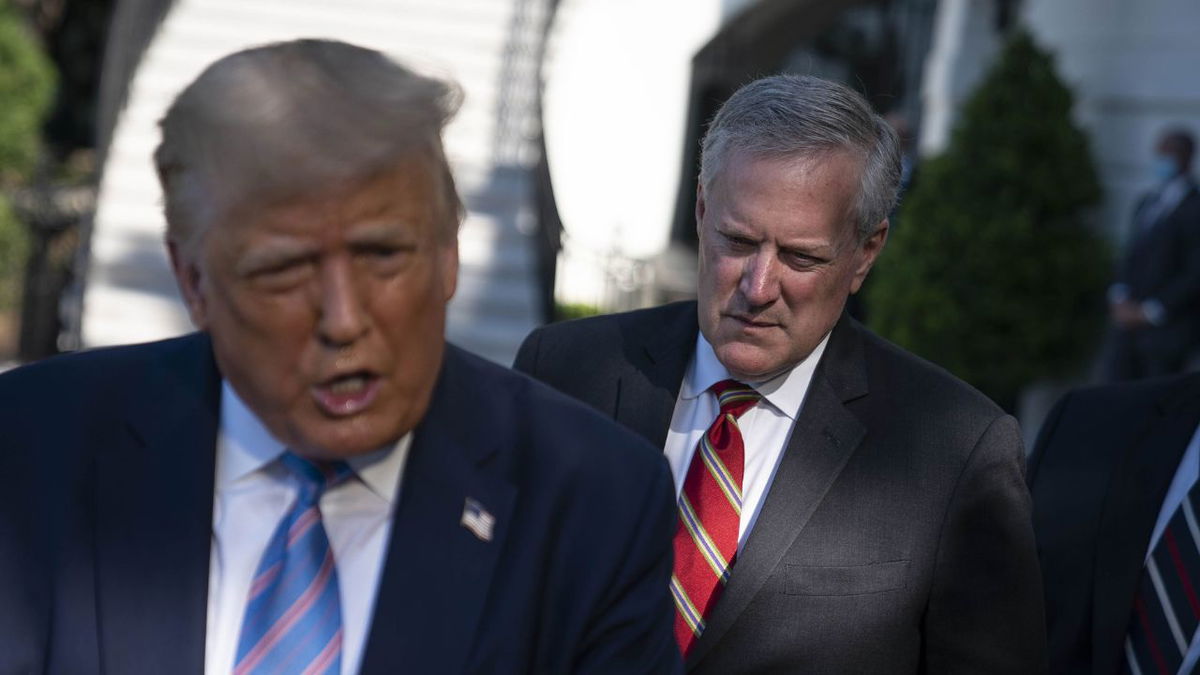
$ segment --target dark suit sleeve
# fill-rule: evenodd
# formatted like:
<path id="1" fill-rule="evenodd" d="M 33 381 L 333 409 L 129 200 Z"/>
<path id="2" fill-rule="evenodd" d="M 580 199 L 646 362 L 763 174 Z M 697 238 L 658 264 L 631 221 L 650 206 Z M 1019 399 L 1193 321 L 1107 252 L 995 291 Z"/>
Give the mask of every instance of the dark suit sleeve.
<path id="1" fill-rule="evenodd" d="M 618 673 L 636 675 L 683 673 L 683 667 L 673 634 L 674 609 L 667 591 L 673 565 L 672 538 L 676 522 L 671 479 L 664 459 L 656 478 L 637 511 L 638 521 L 629 525 L 633 534 L 622 557 L 622 564 L 613 583 L 609 586 L 605 601 L 585 630 L 581 652 L 572 670 L 575 675 Z"/>
<path id="2" fill-rule="evenodd" d="M 1126 238 L 1130 243 L 1137 236 L 1141 212 L 1146 207 L 1150 196 L 1142 195 L 1138 200 L 1129 217 L 1129 223 L 1126 229 Z M 1131 260 L 1128 250 L 1124 255 L 1120 256 L 1115 267 L 1114 278 L 1114 283 L 1123 284 L 1128 284 L 1132 277 Z"/>
<path id="3" fill-rule="evenodd" d="M 525 373 L 536 378 L 537 378 L 537 358 L 540 345 L 542 329 L 538 328 L 531 332 L 524 340 L 520 346 L 512 366 L 514 370 Z"/>
<path id="4" fill-rule="evenodd" d="M 1063 417 L 1063 413 L 1067 405 L 1067 401 L 1072 397 L 1069 393 L 1059 399 L 1043 423 L 1038 435 L 1034 450 L 1030 456 L 1028 468 L 1027 483 L 1031 488 L 1035 485 L 1039 469 L 1059 423 Z"/>
<path id="5" fill-rule="evenodd" d="M 1155 299 L 1162 303 L 1169 317 L 1178 318 L 1180 314 L 1191 310 L 1200 296 L 1200 197 L 1192 194 L 1172 217 L 1176 235 L 1175 254 L 1181 256 L 1178 269 L 1156 295 Z"/>
<path id="6" fill-rule="evenodd" d="M 1024 481 L 1024 455 L 1017 422 L 1010 416 L 998 417 L 979 438 L 958 481 L 945 516 L 925 624 L 925 673 L 958 673 L 1035 674 L 1047 671 L 1045 625 L 1041 579 L 1033 538 L 1030 497 Z"/>

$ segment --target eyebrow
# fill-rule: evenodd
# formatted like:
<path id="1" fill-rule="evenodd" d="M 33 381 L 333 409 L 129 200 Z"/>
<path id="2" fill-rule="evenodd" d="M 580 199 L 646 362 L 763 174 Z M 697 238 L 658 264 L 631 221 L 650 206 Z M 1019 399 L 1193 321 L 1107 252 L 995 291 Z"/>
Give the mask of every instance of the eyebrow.
<path id="1" fill-rule="evenodd" d="M 777 248 L 784 253 L 801 255 L 807 257 L 825 260 L 833 260 L 840 253 L 841 247 L 836 242 L 827 244 L 818 244 L 814 246 L 806 244 L 790 244 L 780 243 Z M 746 239 L 760 243 L 761 238 L 753 233 L 746 231 L 737 221 L 729 219 L 719 219 L 715 225 L 715 231 L 720 235 L 727 237 Z"/>
<path id="2" fill-rule="evenodd" d="M 248 252 L 237 262 L 235 269 L 240 274 L 247 274 L 266 269 L 271 269 L 291 262 L 305 259 L 314 253 L 315 247 L 300 242 L 288 241 L 277 241 Z"/>

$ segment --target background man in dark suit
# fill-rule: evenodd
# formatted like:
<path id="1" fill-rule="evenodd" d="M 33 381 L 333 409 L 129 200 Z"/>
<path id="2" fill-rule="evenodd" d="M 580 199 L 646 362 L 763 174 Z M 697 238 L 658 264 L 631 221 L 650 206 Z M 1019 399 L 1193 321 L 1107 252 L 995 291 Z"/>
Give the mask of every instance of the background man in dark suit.
<path id="1" fill-rule="evenodd" d="M 305 40 L 247 50 L 217 61 L 179 96 L 162 122 L 163 140 L 155 156 L 165 195 L 168 247 L 180 288 L 200 333 L 173 340 L 52 359 L 0 376 L 5 492 L 0 520 L 0 590 L 27 589 L 0 613 L 27 631 L 0 637 L 2 672 L 99 673 L 671 673 L 681 666 L 670 632 L 672 609 L 667 593 L 674 515 L 669 474 L 662 456 L 642 439 L 548 388 L 444 344 L 445 307 L 456 285 L 459 203 L 439 136 L 458 99 L 449 85 L 417 75 L 372 51 L 337 42 Z"/>
<path id="2" fill-rule="evenodd" d="M 1200 554 L 1193 526 L 1199 489 L 1195 487 L 1200 469 L 1200 376 L 1191 375 L 1080 390 L 1064 396 L 1048 417 L 1030 461 L 1029 478 L 1034 501 L 1034 523 L 1044 575 L 1051 671 L 1056 674 L 1193 673 L 1200 658 L 1200 641 L 1195 637 L 1199 611 L 1195 593 L 1200 577 Z"/>
<path id="3" fill-rule="evenodd" d="M 842 312 L 848 296 L 858 290 L 885 241 L 901 168 L 895 134 L 858 94 L 841 85 L 810 77 L 776 76 L 748 84 L 725 103 L 705 136 L 696 215 L 699 240 L 699 301 L 548 326 L 531 333 L 518 355 L 516 366 L 607 413 L 664 449 L 675 473 L 681 514 L 672 587 L 677 609 L 676 636 L 695 673 L 1037 673 L 1045 669 L 1042 601 L 1018 429 L 1014 419 L 954 377 L 872 335 Z"/>
<path id="4" fill-rule="evenodd" d="M 1108 361 L 1108 377 L 1114 381 L 1173 374 L 1182 370 L 1190 354 L 1200 342 L 1200 194 L 1190 172 L 1195 146 L 1194 138 L 1184 130 L 1172 130 L 1163 134 L 1156 147 L 1154 169 L 1157 187 L 1139 201 L 1134 214 L 1127 250 L 1118 268 L 1115 283 L 1109 290 L 1110 308 L 1114 327 Z"/>

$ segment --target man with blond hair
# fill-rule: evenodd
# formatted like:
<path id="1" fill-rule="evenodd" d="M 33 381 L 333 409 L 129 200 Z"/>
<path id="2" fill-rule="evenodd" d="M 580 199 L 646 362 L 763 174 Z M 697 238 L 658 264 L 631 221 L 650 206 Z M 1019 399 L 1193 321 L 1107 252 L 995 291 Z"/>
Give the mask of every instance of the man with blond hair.
<path id="1" fill-rule="evenodd" d="M 669 473 L 654 448 L 576 402 L 444 343 L 445 306 L 455 291 L 460 205 L 439 137 L 458 100 L 453 87 L 410 71 L 373 51 L 333 41 L 300 40 L 241 51 L 217 61 L 179 95 L 162 121 L 163 140 L 154 157 L 165 195 L 167 247 L 183 299 L 199 332 L 177 339 L 50 359 L 0 376 L 5 494 L 1 512 L 0 589 L 25 589 L 11 606 L 28 618 L 19 651 L 0 648 L 0 671 L 82 674 L 249 673 L 670 673 L 680 665 L 670 633 L 670 539 L 673 522 Z"/>

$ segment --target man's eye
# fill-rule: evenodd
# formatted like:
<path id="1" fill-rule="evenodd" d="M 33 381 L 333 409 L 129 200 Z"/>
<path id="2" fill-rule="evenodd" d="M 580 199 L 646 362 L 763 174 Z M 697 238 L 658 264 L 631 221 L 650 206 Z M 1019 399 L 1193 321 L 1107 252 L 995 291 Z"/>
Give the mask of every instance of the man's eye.
<path id="1" fill-rule="evenodd" d="M 744 237 L 730 234 L 724 234 L 722 235 L 725 240 L 727 245 L 736 250 L 748 250 L 754 248 L 755 244 L 754 242 Z"/>
<path id="2" fill-rule="evenodd" d="M 373 247 L 366 252 L 371 257 L 382 260 L 393 258 L 400 255 L 404 252 L 401 248 L 386 246 L 382 246 L 378 247 Z"/>
<path id="3" fill-rule="evenodd" d="M 393 271 L 407 260 L 413 251 L 413 247 L 390 245 L 375 245 L 361 247 L 357 253 L 359 259 L 376 269 L 388 272 Z"/>
<path id="4" fill-rule="evenodd" d="M 249 276 L 251 280 L 260 285 L 269 289 L 282 289 L 297 285 L 305 280 L 312 267 L 307 260 L 293 260 L 279 263 L 257 269 L 251 272 Z"/>
<path id="5" fill-rule="evenodd" d="M 798 253 L 785 253 L 783 259 L 786 264 L 794 269 L 806 269 L 818 266 L 825 261 L 812 256 Z"/>

